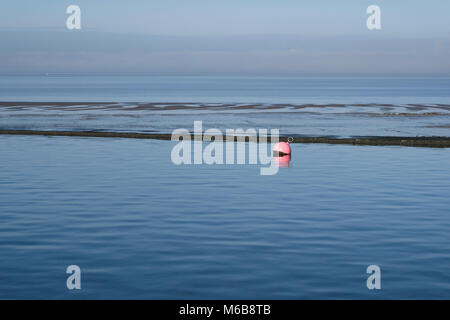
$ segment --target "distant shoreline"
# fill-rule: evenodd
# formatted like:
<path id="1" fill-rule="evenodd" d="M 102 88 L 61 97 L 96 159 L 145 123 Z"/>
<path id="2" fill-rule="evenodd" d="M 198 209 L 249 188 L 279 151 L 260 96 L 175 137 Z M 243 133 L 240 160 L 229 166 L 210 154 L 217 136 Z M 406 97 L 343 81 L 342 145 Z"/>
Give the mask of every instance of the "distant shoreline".
<path id="1" fill-rule="evenodd" d="M 405 137 L 383 136 L 357 137 L 346 138 L 330 137 L 280 137 L 280 141 L 286 141 L 288 140 L 292 143 L 314 143 L 335 144 L 358 145 L 383 146 L 397 146 L 418 147 L 441 148 L 446 148 L 450 147 L 450 137 Z M 139 139 L 171 140 L 171 134 L 147 133 L 123 132 L 80 131 L 73 131 L 19 130 L 0 130 L 0 135 L 28 135 L 51 136 L 82 137 L 118 138 Z M 236 142 L 238 137 L 234 137 Z M 246 137 L 245 141 L 248 141 L 248 137 Z"/>

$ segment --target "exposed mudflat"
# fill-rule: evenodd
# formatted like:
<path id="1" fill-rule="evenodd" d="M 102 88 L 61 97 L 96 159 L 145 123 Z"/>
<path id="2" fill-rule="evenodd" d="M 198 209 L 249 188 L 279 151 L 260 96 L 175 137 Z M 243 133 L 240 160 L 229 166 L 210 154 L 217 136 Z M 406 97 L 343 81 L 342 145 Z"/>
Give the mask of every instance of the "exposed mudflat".
<path id="1" fill-rule="evenodd" d="M 439 148 L 450 147 L 450 137 L 358 137 L 348 138 L 326 137 L 287 137 L 283 136 L 278 140 L 283 141 L 288 141 L 292 143 L 315 143 L 338 144 L 367 145 L 382 146 L 386 146 L 390 145 L 395 146 L 426 147 L 437 147 Z M 33 135 L 56 136 L 91 137 L 116 138 L 147 139 L 167 140 L 171 140 L 171 134 L 160 134 L 124 132 L 106 132 L 84 131 L 48 131 L 26 130 L 0 130 L 0 134 L 15 135 Z M 243 137 L 233 136 L 234 141 L 247 141 L 251 140 L 260 142 L 260 138 L 256 136 L 254 140 L 248 136 Z M 207 138 L 206 140 L 210 141 L 212 136 L 204 135 L 203 138 Z M 263 142 L 270 141 L 270 138 L 264 138 Z M 191 135 L 192 140 L 198 136 Z"/>
<path id="2" fill-rule="evenodd" d="M 442 104 L 303 104 L 231 103 L 129 102 L 0 102 L 0 128 L 2 132 L 22 130 L 29 132 L 74 132 L 79 135 L 89 131 L 98 136 L 107 134 L 122 135 L 127 138 L 131 134 L 146 137 L 168 137 L 174 129 L 183 128 L 193 132 L 193 121 L 202 121 L 203 130 L 216 127 L 223 132 L 227 129 L 279 129 L 281 136 L 302 139 L 297 141 L 306 142 L 349 143 L 360 144 L 362 137 L 371 137 L 369 141 L 364 140 L 364 144 L 429 145 L 432 137 L 450 138 L 450 105 Z"/>

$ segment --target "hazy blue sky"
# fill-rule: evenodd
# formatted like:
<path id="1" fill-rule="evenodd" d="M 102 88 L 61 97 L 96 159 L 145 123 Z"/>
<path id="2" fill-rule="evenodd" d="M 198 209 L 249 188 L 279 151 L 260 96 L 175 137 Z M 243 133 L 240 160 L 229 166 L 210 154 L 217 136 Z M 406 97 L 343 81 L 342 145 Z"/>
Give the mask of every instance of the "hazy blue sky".
<path id="1" fill-rule="evenodd" d="M 376 1 L 354 0 L 270 0 L 183 0 L 126 0 L 58 0 L 2 0 L 0 6 L 0 73 L 71 72 L 125 72 L 286 73 L 291 74 L 314 73 L 450 73 L 450 0 L 380 0 Z M 367 31 L 365 9 L 372 4 L 380 5 L 382 12 L 382 31 Z M 82 30 L 67 30 L 65 24 L 67 18 L 66 9 L 69 4 L 78 4 L 82 11 Z"/>

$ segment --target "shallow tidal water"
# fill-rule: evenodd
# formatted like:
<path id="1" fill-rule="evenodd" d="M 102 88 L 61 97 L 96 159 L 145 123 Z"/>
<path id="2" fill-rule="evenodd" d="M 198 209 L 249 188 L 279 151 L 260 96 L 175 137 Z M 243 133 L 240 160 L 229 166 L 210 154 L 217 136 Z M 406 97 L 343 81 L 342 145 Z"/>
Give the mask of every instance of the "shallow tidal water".
<path id="1" fill-rule="evenodd" d="M 51 76 L 0 76 L 0 130 L 53 130 L 169 133 L 178 128 L 192 129 L 194 121 L 202 120 L 205 128 L 216 128 L 223 130 L 230 128 L 277 128 L 283 136 L 332 136 L 343 137 L 366 136 L 450 136 L 450 77 L 253 77 L 211 76 L 107 76 L 57 75 Z M 71 102 L 67 106 L 55 105 L 59 102 Z"/>
<path id="2" fill-rule="evenodd" d="M 77 299 L 81 298 L 168 299 L 281 299 L 309 299 L 450 298 L 450 149 L 303 144 L 293 144 L 293 157 L 289 168 L 281 168 L 275 176 L 261 176 L 259 165 L 174 165 L 170 158 L 173 142 L 150 140 L 22 136 L 2 136 L 0 142 L 0 298 Z M 82 273 L 82 290 L 69 291 L 66 287 L 66 267 L 74 264 L 80 266 Z M 366 268 L 372 264 L 380 265 L 382 275 L 381 290 L 368 290 Z"/>

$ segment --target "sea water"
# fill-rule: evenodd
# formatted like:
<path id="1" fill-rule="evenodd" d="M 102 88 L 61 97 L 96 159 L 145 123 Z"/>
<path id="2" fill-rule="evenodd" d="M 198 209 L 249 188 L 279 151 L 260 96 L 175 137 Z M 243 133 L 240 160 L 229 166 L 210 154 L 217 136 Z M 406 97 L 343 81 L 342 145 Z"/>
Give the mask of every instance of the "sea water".
<path id="1" fill-rule="evenodd" d="M 0 298 L 50 298 L 222 299 L 231 298 L 265 299 L 334 298 L 450 298 L 450 182 L 450 149 L 312 144 L 294 144 L 291 164 L 273 176 L 261 176 L 259 165 L 174 165 L 169 156 L 175 143 L 167 141 L 103 138 L 16 136 L 0 135 Z M 0 76 L 0 101 L 38 102 L 34 106 L 0 107 L 0 129 L 57 130 L 90 130 L 170 133 L 175 128 L 192 128 L 194 120 L 202 120 L 204 128 L 279 128 L 281 134 L 354 136 L 367 135 L 449 135 L 450 78 L 364 77 L 352 78 L 133 76 L 72 76 Z M 81 290 L 68 290 L 66 269 L 70 264 L 81 267 Z M 368 265 L 378 265 L 381 269 L 381 290 L 367 290 Z M 190 107 L 176 110 L 137 110 L 136 105 L 155 102 L 171 107 L 171 103 L 191 103 Z M 82 102 L 120 102 L 115 108 L 76 104 Z M 290 105 L 273 108 L 274 104 L 314 104 L 320 106 L 296 109 Z M 51 102 L 75 102 L 68 106 L 52 106 Z M 256 108 L 238 109 L 243 104 L 257 104 Z M 206 110 L 195 109 L 210 103 Z M 213 109 L 215 104 L 230 107 Z"/>
<path id="2" fill-rule="evenodd" d="M 259 165 L 174 165 L 169 158 L 175 142 L 165 141 L 105 138 L 17 136 L 0 136 L 0 298 L 58 298 L 215 299 L 238 298 L 255 299 L 344 298 L 370 299 L 387 298 L 450 298 L 450 183 L 450 149 L 309 144 L 294 144 L 291 164 L 273 176 L 260 176 Z M 81 267 L 81 290 L 68 290 L 66 269 L 70 264 Z M 366 268 L 374 264 L 381 268 L 381 290 L 368 290 Z"/>

